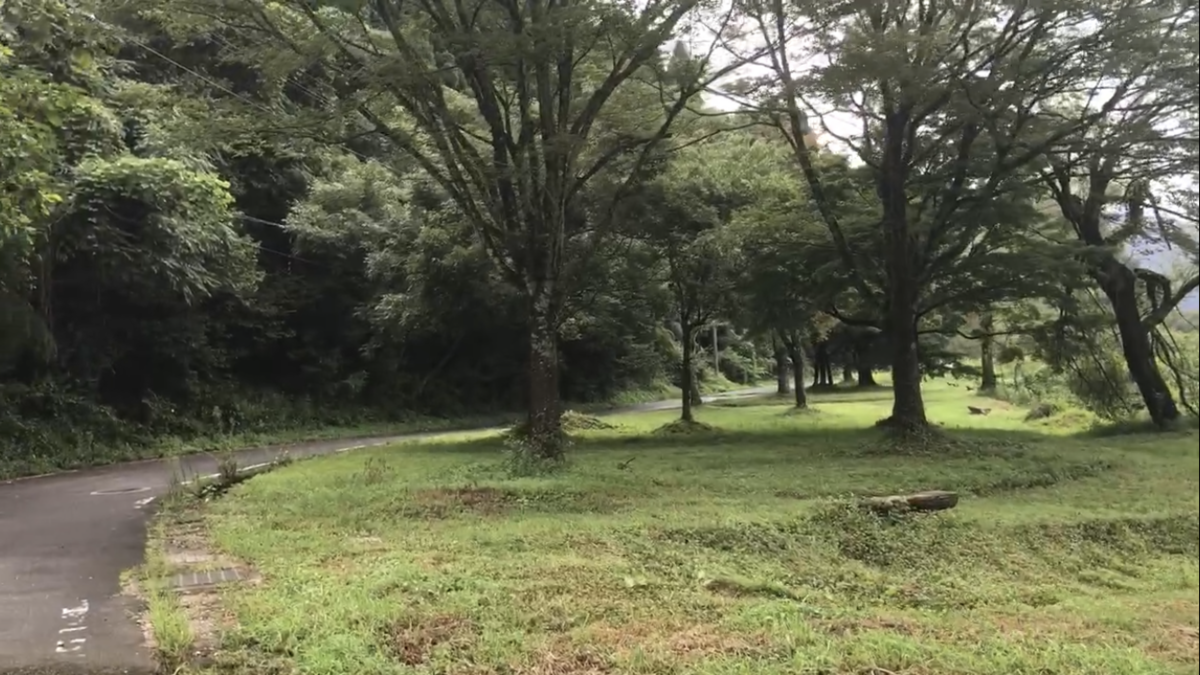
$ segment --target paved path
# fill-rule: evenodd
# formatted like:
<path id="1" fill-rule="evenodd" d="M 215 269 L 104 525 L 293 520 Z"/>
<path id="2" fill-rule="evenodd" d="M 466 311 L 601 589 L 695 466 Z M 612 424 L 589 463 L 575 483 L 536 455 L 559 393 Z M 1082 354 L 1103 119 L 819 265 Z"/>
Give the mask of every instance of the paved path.
<path id="1" fill-rule="evenodd" d="M 150 653 L 144 648 L 141 630 L 132 619 L 132 606 L 120 594 L 119 575 L 143 561 L 148 500 L 164 494 L 177 467 L 170 460 L 156 460 L 0 483 L 0 675 L 150 675 L 156 671 Z M 274 460 L 284 449 L 293 457 L 321 455 L 347 449 L 439 436 L 435 433 L 348 440 L 330 440 L 246 450 L 237 454 L 240 467 Z M 187 475 L 206 475 L 217 471 L 217 459 L 210 455 L 193 455 L 178 460 Z M 678 402 L 658 402 L 610 412 L 644 412 L 677 408 Z M 773 387 L 738 391 L 705 400 L 773 392 Z"/>

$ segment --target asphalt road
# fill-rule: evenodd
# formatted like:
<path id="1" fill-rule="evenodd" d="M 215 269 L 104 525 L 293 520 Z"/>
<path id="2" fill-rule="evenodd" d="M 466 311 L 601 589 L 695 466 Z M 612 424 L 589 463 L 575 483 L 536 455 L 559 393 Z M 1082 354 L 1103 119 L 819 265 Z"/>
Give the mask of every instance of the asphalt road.
<path id="1" fill-rule="evenodd" d="M 120 573 L 141 563 L 145 544 L 146 521 L 154 499 L 164 494 L 179 467 L 188 475 L 207 475 L 217 472 L 217 458 L 210 455 L 193 455 L 177 460 L 154 460 L 0 483 L 0 675 L 151 675 L 156 672 L 151 653 L 143 645 L 143 634 L 133 618 L 135 608 L 120 593 Z M 244 450 L 237 455 L 241 467 L 272 461 L 285 451 L 296 458 L 437 436 L 433 433 L 346 440 L 330 440 Z M 678 408 L 678 402 L 666 401 L 639 405 L 607 413 L 646 412 Z M 711 400 L 767 393 L 775 389 L 769 386 L 705 398 Z"/>

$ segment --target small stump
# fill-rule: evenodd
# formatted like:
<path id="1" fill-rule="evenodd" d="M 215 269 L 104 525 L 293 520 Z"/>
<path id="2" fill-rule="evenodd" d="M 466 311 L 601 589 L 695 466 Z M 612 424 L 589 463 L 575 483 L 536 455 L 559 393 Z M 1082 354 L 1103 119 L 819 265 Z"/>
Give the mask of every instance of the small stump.
<path id="1" fill-rule="evenodd" d="M 862 499 L 861 506 L 879 515 L 913 512 L 932 512 L 950 509 L 956 506 L 959 498 L 957 492 L 941 491 L 928 491 L 907 495 L 897 495 Z"/>

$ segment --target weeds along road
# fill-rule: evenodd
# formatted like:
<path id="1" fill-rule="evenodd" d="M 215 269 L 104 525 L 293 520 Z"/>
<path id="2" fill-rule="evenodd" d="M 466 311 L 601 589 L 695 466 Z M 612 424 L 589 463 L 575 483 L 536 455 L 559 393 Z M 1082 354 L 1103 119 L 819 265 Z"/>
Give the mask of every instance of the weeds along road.
<path id="1" fill-rule="evenodd" d="M 147 520 L 154 500 L 166 492 L 178 471 L 190 476 L 212 474 L 218 470 L 218 458 L 212 455 L 193 455 L 180 458 L 146 461 L 0 483 L 0 675 L 150 675 L 156 668 L 134 615 L 132 600 L 121 595 L 120 574 L 142 562 Z M 242 468 L 271 462 L 285 453 L 296 459 L 360 448 L 434 437 L 452 432 L 441 432 L 313 442 L 249 449 L 235 453 Z M 677 409 L 678 401 L 661 401 L 612 410 L 605 415 Z M 771 393 L 775 387 L 762 387 L 706 397 L 708 401 Z"/>

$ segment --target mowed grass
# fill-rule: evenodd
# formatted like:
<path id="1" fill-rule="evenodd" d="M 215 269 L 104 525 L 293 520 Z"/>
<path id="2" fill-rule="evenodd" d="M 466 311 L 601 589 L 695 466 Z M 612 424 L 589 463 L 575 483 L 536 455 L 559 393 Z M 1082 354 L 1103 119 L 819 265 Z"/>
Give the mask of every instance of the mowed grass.
<path id="1" fill-rule="evenodd" d="M 224 602 L 236 624 L 222 637 L 217 670 L 232 673 L 526 675 L 680 674 L 1135 675 L 1196 673 L 1200 572 L 1200 445 L 1194 433 L 1108 437 L 1072 436 L 1066 425 L 1024 423 L 1023 412 L 944 386 L 929 388 L 930 412 L 954 443 L 897 452 L 869 426 L 891 406 L 888 390 L 813 395 L 814 413 L 797 413 L 773 398 L 704 406 L 698 417 L 718 431 L 698 434 L 653 433 L 678 413 L 664 412 L 608 419 L 618 428 L 580 432 L 567 470 L 545 478 L 509 478 L 499 439 L 472 433 L 297 463 L 238 486 L 226 498 L 205 507 L 216 545 L 260 570 L 262 584 L 229 590 Z M 963 496 L 956 510 L 921 517 L 878 519 L 850 506 L 854 495 L 892 494 L 925 489 L 956 489 Z M 968 416 L 966 404 L 995 408 L 989 416 Z"/>

